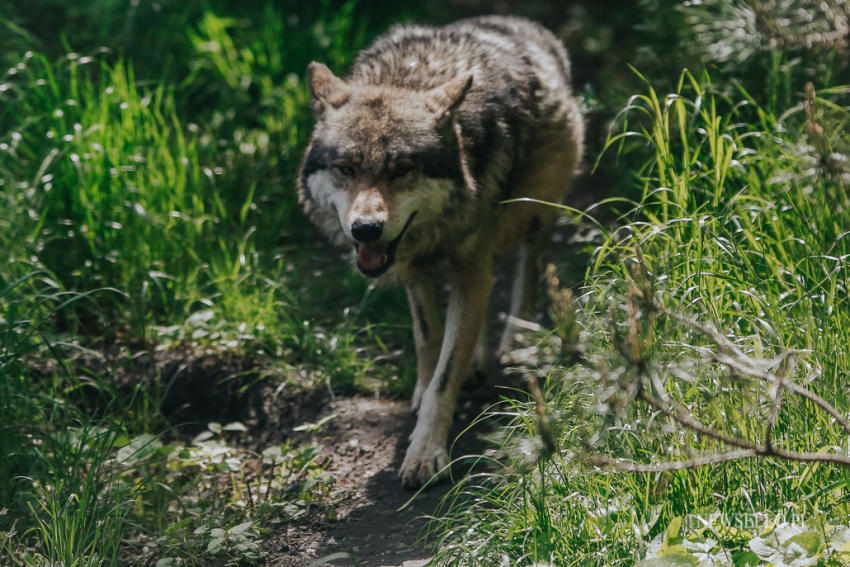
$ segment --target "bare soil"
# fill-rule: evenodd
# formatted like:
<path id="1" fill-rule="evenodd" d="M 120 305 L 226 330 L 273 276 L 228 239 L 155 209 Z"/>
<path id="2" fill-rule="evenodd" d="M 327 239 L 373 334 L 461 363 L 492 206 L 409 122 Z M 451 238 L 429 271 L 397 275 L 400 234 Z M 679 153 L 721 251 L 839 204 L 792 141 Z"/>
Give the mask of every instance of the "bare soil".
<path id="1" fill-rule="evenodd" d="M 333 498 L 336 505 L 337 519 L 315 518 L 303 523 L 285 526 L 266 539 L 265 550 L 269 567 L 306 567 L 324 561 L 331 565 L 386 566 L 419 567 L 433 555 L 435 542 L 426 540 L 428 517 L 437 511 L 451 484 L 443 482 L 418 493 L 402 487 L 397 475 L 414 421 L 407 402 L 359 396 L 319 401 L 316 420 L 330 415 L 334 416 L 312 439 L 330 460 L 328 469 L 336 480 Z M 462 401 L 455 429 L 457 434 L 487 403 L 468 392 Z M 460 437 L 453 447 L 453 458 L 477 452 L 481 446 L 480 432 L 471 430 Z M 469 470 L 469 462 L 460 457 L 453 469 L 454 478 Z"/>
<path id="2" fill-rule="evenodd" d="M 334 554 L 349 554 L 349 558 L 333 561 L 333 565 L 403 565 L 405 561 L 427 559 L 430 555 L 429 547 L 417 541 L 425 528 L 422 517 L 433 512 L 444 492 L 443 488 L 426 491 L 405 508 L 398 511 L 414 494 L 402 488 L 395 475 L 404 449 L 404 433 L 409 427 L 409 413 L 403 402 L 371 398 L 347 398 L 329 402 L 320 414 L 335 416 L 323 429 L 317 440 L 324 455 L 330 458 L 329 470 L 336 479 L 337 520 L 315 520 L 307 524 L 287 526 L 269 539 L 266 548 L 270 567 L 302 567 Z"/>

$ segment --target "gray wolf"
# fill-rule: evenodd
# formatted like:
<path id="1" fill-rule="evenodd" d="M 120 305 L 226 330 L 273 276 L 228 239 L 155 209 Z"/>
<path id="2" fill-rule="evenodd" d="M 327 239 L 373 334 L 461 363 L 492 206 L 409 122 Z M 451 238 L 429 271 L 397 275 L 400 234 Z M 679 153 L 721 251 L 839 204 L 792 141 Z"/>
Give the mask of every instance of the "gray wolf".
<path id="1" fill-rule="evenodd" d="M 578 106 L 571 93 L 569 64 L 564 46 L 544 27 L 521 18 L 489 16 L 464 20 L 444 27 L 406 25 L 394 27 L 357 56 L 347 76 L 340 78 L 324 65 L 313 61 L 308 69 L 316 125 L 300 169 L 298 181 L 299 199 L 309 217 L 330 240 L 350 250 L 356 268 L 369 278 L 405 286 L 410 306 L 417 357 L 417 381 L 411 405 L 418 418 L 399 474 L 404 485 L 416 487 L 445 472 L 448 459 L 446 446 L 459 389 L 472 364 L 482 369 L 488 352 L 485 321 L 494 278 L 491 272 L 495 256 L 515 251 L 517 255 L 509 315 L 528 319 L 532 314 L 540 251 L 548 239 L 556 209 L 531 202 L 504 204 L 505 200 L 526 198 L 559 203 L 567 192 L 583 152 L 583 120 Z M 437 310 L 436 287 L 444 279 L 452 285 L 444 324 Z M 499 348 L 508 349 L 514 332 L 507 328 Z"/>

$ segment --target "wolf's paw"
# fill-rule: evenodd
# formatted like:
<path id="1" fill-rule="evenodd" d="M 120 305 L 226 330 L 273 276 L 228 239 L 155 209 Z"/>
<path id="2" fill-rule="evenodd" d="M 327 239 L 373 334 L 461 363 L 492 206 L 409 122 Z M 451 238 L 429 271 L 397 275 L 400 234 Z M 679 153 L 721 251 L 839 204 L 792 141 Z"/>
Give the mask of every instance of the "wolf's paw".
<path id="1" fill-rule="evenodd" d="M 415 436 L 407 451 L 399 472 L 400 477 L 403 485 L 410 488 L 417 488 L 425 484 L 437 474 L 441 480 L 448 474 L 448 455 L 443 445 L 425 442 L 417 444 Z"/>

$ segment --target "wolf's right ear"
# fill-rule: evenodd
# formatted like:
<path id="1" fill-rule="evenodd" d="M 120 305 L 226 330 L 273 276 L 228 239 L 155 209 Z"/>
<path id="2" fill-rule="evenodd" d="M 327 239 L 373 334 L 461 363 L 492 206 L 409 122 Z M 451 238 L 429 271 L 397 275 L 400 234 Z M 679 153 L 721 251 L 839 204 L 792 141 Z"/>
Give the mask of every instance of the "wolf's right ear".
<path id="1" fill-rule="evenodd" d="M 317 114 L 321 112 L 327 104 L 334 107 L 338 107 L 344 104 L 348 99 L 350 95 L 350 89 L 347 83 L 333 74 L 331 70 L 324 64 L 316 62 L 311 62 L 308 66 L 309 85 L 313 96 L 311 105 Z"/>

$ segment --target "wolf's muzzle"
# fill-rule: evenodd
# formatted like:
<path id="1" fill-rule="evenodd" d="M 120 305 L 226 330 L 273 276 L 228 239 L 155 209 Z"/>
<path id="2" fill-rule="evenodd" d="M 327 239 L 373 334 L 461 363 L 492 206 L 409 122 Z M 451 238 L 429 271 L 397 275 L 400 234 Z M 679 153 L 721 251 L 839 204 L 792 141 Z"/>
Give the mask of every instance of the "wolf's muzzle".
<path id="1" fill-rule="evenodd" d="M 360 242 L 354 244 L 357 261 L 357 267 L 363 274 L 369 277 L 377 277 L 383 274 L 391 267 L 395 260 L 395 252 L 403 236 L 412 222 L 418 211 L 414 211 L 408 219 L 399 235 L 388 244 L 378 243 L 368 243 Z"/>

